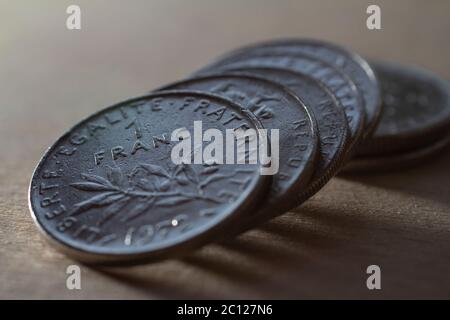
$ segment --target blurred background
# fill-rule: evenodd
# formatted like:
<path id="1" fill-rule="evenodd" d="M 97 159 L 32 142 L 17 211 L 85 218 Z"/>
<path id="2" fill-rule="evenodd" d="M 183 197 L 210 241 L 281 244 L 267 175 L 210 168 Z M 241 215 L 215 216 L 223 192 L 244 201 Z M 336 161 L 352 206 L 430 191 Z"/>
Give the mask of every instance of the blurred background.
<path id="1" fill-rule="evenodd" d="M 65 267 L 73 262 L 47 245 L 37 233 L 27 209 L 27 187 L 34 167 L 45 150 L 69 127 L 96 110 L 186 76 L 224 52 L 242 45 L 272 38 L 304 37 L 328 40 L 347 47 L 369 58 L 377 58 L 422 66 L 445 78 L 450 79 L 449 0 L 399 0 L 393 1 L 335 0 L 245 0 L 183 0 L 122 1 L 116 0 L 14 0 L 0 0 L 0 298 L 321 298 L 365 298 L 450 297 L 450 221 L 449 154 L 430 165 L 403 172 L 360 179 L 335 179 L 297 213 L 289 213 L 225 245 L 211 245 L 184 259 L 128 269 L 95 269 L 83 267 L 82 291 L 70 291 L 65 288 Z M 366 266 L 377 263 L 382 269 L 382 291 L 374 292 L 366 289 Z M 381 30 L 368 30 L 366 9 L 371 3 L 381 6 Z M 66 8 L 73 3 L 81 7 L 81 30 L 68 30 Z"/>

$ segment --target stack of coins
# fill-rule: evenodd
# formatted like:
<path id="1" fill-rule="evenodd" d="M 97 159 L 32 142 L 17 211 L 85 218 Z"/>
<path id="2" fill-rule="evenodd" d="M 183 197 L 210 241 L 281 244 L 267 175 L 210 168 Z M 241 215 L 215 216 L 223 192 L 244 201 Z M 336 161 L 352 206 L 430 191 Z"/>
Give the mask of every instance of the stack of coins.
<path id="1" fill-rule="evenodd" d="M 47 151 L 34 172 L 29 191 L 30 209 L 37 224 L 51 242 L 73 256 L 86 262 L 109 263 L 137 263 L 183 255 L 205 244 L 238 234 L 303 203 L 317 192 L 338 172 L 373 172 L 415 164 L 443 149 L 450 141 L 450 88 L 447 82 L 423 70 L 379 62 L 369 63 L 358 55 L 334 44 L 314 40 L 292 39 L 265 42 L 237 49 L 221 57 L 187 78 L 154 90 L 147 95 L 122 102 L 102 110 L 82 121 L 66 133 Z M 261 155 L 262 146 L 259 134 L 256 153 L 251 147 L 251 137 L 244 138 L 244 162 L 222 161 L 218 155 L 236 156 L 236 132 L 242 129 L 246 132 L 269 132 L 270 138 L 266 147 L 270 161 L 248 161 L 252 154 Z M 214 161 L 205 161 L 204 153 L 221 137 L 227 137 L 211 154 Z M 183 161 L 174 161 L 174 154 L 183 155 Z M 269 167 L 277 167 L 271 174 L 264 174 Z M 180 144 L 186 148 L 180 153 Z"/>

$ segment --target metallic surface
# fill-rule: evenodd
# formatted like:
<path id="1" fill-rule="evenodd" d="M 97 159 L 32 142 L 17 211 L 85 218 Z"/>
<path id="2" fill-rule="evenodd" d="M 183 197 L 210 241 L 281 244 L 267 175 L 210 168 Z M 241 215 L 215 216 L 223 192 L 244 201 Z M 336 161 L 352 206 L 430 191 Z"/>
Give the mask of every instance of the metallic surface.
<path id="1" fill-rule="evenodd" d="M 136 263 L 141 260 L 175 256 L 200 246 L 218 233 L 221 228 L 252 208 L 266 190 L 271 177 L 261 175 L 259 164 L 228 164 L 224 165 L 192 164 L 174 164 L 170 156 L 174 142 L 170 140 L 173 130 L 185 127 L 192 133 L 193 122 L 201 119 L 203 130 L 214 128 L 223 131 L 240 127 L 244 125 L 254 129 L 262 128 L 259 122 L 250 112 L 227 100 L 201 93 L 172 91 L 158 93 L 125 101 L 99 111 L 78 124 L 60 138 L 46 153 L 35 170 L 30 186 L 29 201 L 33 217 L 40 228 L 52 241 L 68 253 L 83 261 L 109 263 L 126 261 Z"/>
<path id="2" fill-rule="evenodd" d="M 436 139 L 445 135 L 450 131 L 450 87 L 448 82 L 427 71 L 413 67 L 377 62 L 373 62 L 373 66 L 379 77 L 382 88 L 384 109 L 381 120 L 374 134 L 360 145 L 357 152 L 362 155 L 374 155 L 385 154 L 415 149 L 425 146 Z"/>

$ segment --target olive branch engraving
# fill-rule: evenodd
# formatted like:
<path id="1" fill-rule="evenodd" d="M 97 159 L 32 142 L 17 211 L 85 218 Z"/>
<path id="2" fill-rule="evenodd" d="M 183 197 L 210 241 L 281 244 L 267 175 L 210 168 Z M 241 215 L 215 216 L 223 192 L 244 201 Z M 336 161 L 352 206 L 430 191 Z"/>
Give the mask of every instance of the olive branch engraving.
<path id="1" fill-rule="evenodd" d="M 209 184 L 232 176 L 237 173 L 223 174 L 217 172 L 219 168 L 215 165 L 207 165 L 198 173 L 189 165 L 181 164 L 167 170 L 160 166 L 146 163 L 139 163 L 126 176 L 119 167 L 107 166 L 107 177 L 90 174 L 82 174 L 83 181 L 70 184 L 73 188 L 83 191 L 96 193 L 95 195 L 74 205 L 70 215 L 75 216 L 82 214 L 94 208 L 105 207 L 102 217 L 96 224 L 100 226 L 126 208 L 127 215 L 120 218 L 122 222 L 130 221 L 144 213 L 154 206 L 169 207 L 197 200 L 218 204 L 223 203 L 221 199 L 205 195 L 204 190 Z"/>

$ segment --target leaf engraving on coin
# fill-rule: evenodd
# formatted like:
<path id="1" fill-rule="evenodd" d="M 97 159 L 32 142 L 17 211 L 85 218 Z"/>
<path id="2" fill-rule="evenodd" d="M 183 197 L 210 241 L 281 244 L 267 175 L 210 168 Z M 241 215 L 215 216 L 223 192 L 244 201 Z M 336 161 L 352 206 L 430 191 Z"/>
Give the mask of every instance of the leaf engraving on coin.
<path id="1" fill-rule="evenodd" d="M 212 182 L 234 176 L 237 172 L 227 175 L 216 175 L 200 181 L 193 169 L 184 164 L 174 166 L 171 174 L 161 166 L 144 163 L 139 163 L 132 170 L 130 174 L 125 175 L 120 168 L 108 167 L 108 178 L 93 175 L 81 174 L 86 182 L 71 183 L 71 186 L 77 189 L 96 193 L 91 198 L 75 204 L 70 215 L 74 217 L 95 207 L 105 207 L 108 214 L 97 224 L 102 224 L 124 206 L 129 204 L 126 217 L 121 217 L 121 221 L 129 221 L 153 206 L 172 206 L 194 200 L 201 200 L 213 203 L 223 203 L 221 199 L 207 196 L 203 194 L 203 190 Z M 194 188 L 183 190 L 178 189 L 189 185 L 193 184 Z M 187 176 L 185 171 L 190 171 Z M 189 189 L 195 189 L 191 193 Z"/>
<path id="2" fill-rule="evenodd" d="M 30 207 L 37 224 L 49 239 L 70 254 L 87 262 L 116 262 L 169 257 L 186 252 L 203 244 L 220 230 L 256 205 L 258 198 L 267 188 L 271 176 L 260 175 L 261 164 L 174 163 L 171 158 L 171 151 L 176 141 L 171 140 L 171 132 L 180 128 L 192 129 L 194 121 L 201 120 L 204 129 L 216 129 L 223 132 L 240 128 L 262 129 L 261 125 L 255 116 L 234 103 L 219 97 L 193 92 L 180 92 L 172 91 L 159 93 L 126 101 L 100 111 L 80 123 L 59 139 L 47 152 L 35 170 L 30 187 Z M 194 157 L 197 150 L 193 149 L 190 156 Z"/>

